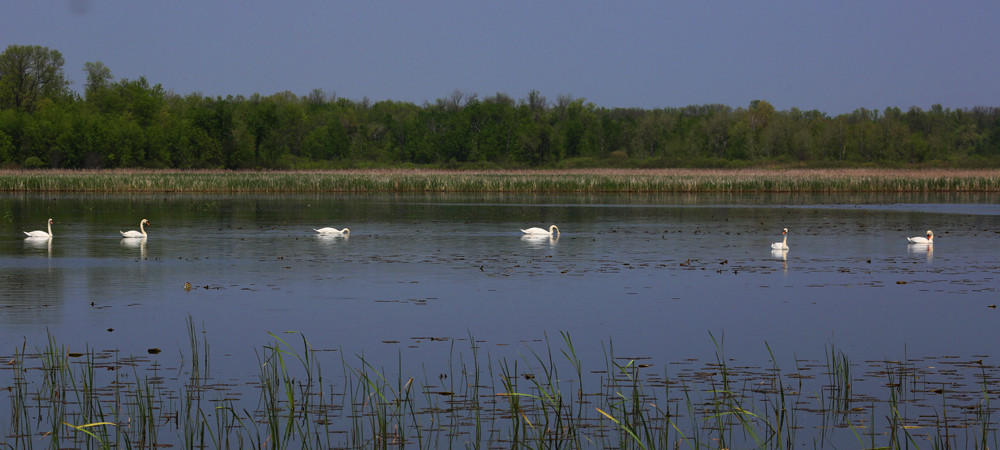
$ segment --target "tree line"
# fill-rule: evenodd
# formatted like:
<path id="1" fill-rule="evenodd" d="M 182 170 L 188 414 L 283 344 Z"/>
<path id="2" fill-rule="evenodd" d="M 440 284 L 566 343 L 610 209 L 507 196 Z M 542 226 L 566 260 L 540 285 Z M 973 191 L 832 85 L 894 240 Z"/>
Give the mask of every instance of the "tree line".
<path id="1" fill-rule="evenodd" d="M 9 168 L 119 168 L 123 167 L 260 169 L 410 166 L 499 168 L 504 167 L 727 167 L 758 164 L 865 165 L 1000 165 L 1000 107 L 949 108 L 936 104 L 929 109 L 888 107 L 883 110 L 861 108 L 835 117 L 817 110 L 777 110 L 765 100 L 757 100 L 744 107 L 711 104 L 659 109 L 607 108 L 563 93 L 550 100 L 535 90 L 518 100 L 504 93 L 483 97 L 457 90 L 432 102 L 351 100 L 318 89 L 301 96 L 287 91 L 268 95 L 212 97 L 194 93 L 179 95 L 145 79 L 116 79 L 102 62 L 87 62 L 83 68 L 86 78 L 82 96 L 71 90 L 63 68 L 64 60 L 60 52 L 39 46 L 10 45 L 0 56 L 0 165 Z"/>

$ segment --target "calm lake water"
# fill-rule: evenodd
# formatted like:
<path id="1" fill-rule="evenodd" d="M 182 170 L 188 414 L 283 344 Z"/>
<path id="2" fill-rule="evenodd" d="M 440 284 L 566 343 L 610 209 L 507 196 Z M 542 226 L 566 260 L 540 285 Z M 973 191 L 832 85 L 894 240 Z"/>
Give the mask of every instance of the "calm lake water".
<path id="1" fill-rule="evenodd" d="M 493 358 L 517 356 L 546 338 L 561 345 L 560 331 L 570 333 L 582 362 L 603 365 L 605 345 L 612 341 L 616 352 L 662 365 L 687 359 L 713 360 L 716 348 L 709 333 L 723 340 L 727 358 L 760 366 L 770 360 L 766 342 L 779 360 L 821 359 L 830 344 L 858 360 L 949 355 L 975 356 L 996 364 L 997 287 L 1000 276 L 1000 197 L 992 194 L 820 195 L 764 194 L 740 195 L 392 195 L 117 195 L 0 195 L 0 346 L 5 354 L 23 346 L 44 346 L 47 332 L 72 349 L 118 349 L 124 354 L 145 354 L 148 348 L 163 348 L 160 360 L 173 365 L 189 347 L 185 321 L 190 315 L 212 347 L 213 371 L 235 379 L 257 373 L 254 349 L 273 340 L 267 332 L 301 331 L 315 348 L 334 350 L 346 357 L 363 353 L 368 361 L 416 372 L 445 364 L 449 355 L 468 348 L 454 340 L 474 337 Z M 562 232 L 558 238 L 526 239 L 518 229 L 555 224 Z M 52 240 L 25 240 L 22 231 L 41 230 L 50 216 L 55 221 Z M 142 218 L 149 219 L 147 240 L 122 240 L 118 230 L 137 229 Z M 323 238 L 311 229 L 330 226 L 350 229 L 350 238 Z M 936 233 L 933 247 L 907 245 L 906 236 L 923 236 L 928 228 Z M 771 252 L 787 226 L 789 252 Z"/>

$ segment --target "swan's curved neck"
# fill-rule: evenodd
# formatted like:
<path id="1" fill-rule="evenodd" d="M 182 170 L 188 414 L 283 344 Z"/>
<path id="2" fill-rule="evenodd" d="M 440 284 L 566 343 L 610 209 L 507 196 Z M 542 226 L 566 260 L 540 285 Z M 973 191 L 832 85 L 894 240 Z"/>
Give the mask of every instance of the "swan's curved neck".
<path id="1" fill-rule="evenodd" d="M 784 235 L 783 244 L 787 244 L 787 234 Z"/>
<path id="2" fill-rule="evenodd" d="M 51 219 L 48 223 L 48 232 L 50 237 L 52 237 L 51 224 L 52 224 Z"/>
<path id="3" fill-rule="evenodd" d="M 147 234 L 144 230 L 144 227 L 145 221 L 141 222 L 140 223 L 140 229 L 143 236 L 147 236 Z"/>
<path id="4" fill-rule="evenodd" d="M 555 225 L 551 225 L 550 228 L 550 234 L 558 233 L 561 234 L 557 226 Z"/>

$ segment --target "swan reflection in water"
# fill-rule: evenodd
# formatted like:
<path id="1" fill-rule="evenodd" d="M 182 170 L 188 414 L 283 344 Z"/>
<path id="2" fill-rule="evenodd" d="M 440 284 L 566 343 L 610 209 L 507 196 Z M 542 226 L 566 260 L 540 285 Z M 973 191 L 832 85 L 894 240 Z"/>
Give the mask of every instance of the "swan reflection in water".
<path id="1" fill-rule="evenodd" d="M 787 264 L 787 259 L 788 249 L 772 249 L 771 254 L 774 259 L 782 261 L 782 268 L 784 273 L 787 274 L 788 267 Z"/>
<path id="2" fill-rule="evenodd" d="M 349 234 L 338 234 L 320 233 L 315 235 L 318 242 L 327 245 L 334 245 L 340 242 L 347 242 L 349 239 Z"/>
<path id="3" fill-rule="evenodd" d="M 526 234 L 520 237 L 522 242 L 525 242 L 531 248 L 544 248 L 547 244 L 550 246 L 554 246 L 558 243 L 559 237 L 558 235 L 532 234 Z"/>
<path id="4" fill-rule="evenodd" d="M 32 249 L 43 250 L 47 250 L 48 256 L 51 257 L 52 255 L 52 240 L 53 240 L 51 236 L 47 237 L 31 236 L 24 239 L 25 244 L 25 248 Z"/>
<path id="5" fill-rule="evenodd" d="M 926 254 L 927 262 L 929 263 L 933 261 L 933 244 L 909 244 L 907 247 L 908 253 L 915 256 L 922 255 Z"/>
<path id="6" fill-rule="evenodd" d="M 147 238 L 130 238 L 126 237 L 121 239 L 121 245 L 127 248 L 132 249 L 140 249 L 140 258 L 145 261 L 146 257 L 147 243 Z"/>

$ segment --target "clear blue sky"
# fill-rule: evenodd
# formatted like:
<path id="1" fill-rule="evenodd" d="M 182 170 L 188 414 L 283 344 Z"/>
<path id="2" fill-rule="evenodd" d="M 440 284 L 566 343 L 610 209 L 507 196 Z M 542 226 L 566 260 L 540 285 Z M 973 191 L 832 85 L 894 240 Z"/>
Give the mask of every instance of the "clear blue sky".
<path id="1" fill-rule="evenodd" d="M 746 106 L 754 99 L 769 100 L 777 109 L 817 109 L 835 116 L 861 107 L 883 109 L 888 106 L 929 108 L 935 102 L 950 108 L 1000 105 L 1000 33 L 996 29 L 1000 1 L 742 1 L 736 0 L 596 2 L 578 1 L 337 1 L 175 0 L 158 2 L 129 0 L 7 1 L 0 9 L 0 48 L 11 44 L 40 45 L 61 51 L 66 60 L 65 71 L 78 91 L 82 90 L 84 61 L 102 61 L 117 78 L 145 78 L 179 94 L 230 95 L 270 94 L 287 90 L 303 96 L 316 87 L 349 99 L 432 101 L 457 89 L 484 97 L 500 91 L 519 99 L 535 88 L 552 101 L 560 93 L 584 98 L 600 106 L 657 108 L 709 103 Z"/>

